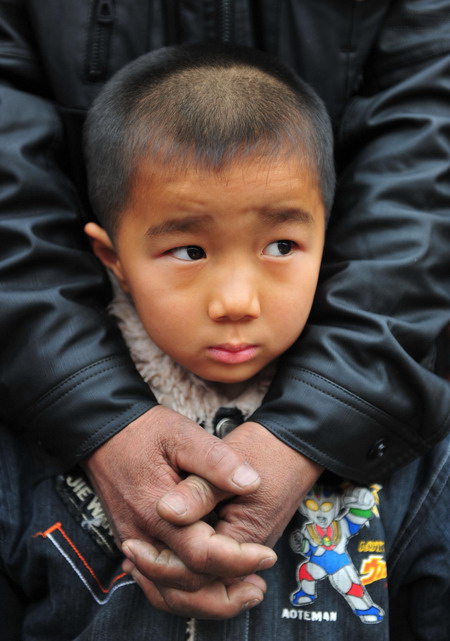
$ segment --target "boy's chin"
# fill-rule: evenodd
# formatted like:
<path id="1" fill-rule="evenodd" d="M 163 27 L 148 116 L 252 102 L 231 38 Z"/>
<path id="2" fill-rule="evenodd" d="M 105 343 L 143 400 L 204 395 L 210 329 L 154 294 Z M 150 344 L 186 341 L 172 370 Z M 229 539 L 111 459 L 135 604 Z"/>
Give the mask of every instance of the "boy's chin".
<path id="1" fill-rule="evenodd" d="M 228 386 L 235 386 L 240 385 L 244 387 L 249 382 L 255 377 L 261 374 L 262 376 L 273 377 L 276 365 L 276 359 L 259 368 L 235 368 L 225 372 L 216 373 L 206 372 L 196 375 L 208 382 L 225 387 Z"/>

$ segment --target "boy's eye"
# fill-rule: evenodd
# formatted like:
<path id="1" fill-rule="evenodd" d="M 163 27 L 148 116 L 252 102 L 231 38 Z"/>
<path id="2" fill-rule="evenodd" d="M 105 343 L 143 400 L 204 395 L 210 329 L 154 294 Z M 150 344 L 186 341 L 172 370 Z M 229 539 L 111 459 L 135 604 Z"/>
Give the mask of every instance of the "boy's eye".
<path id="1" fill-rule="evenodd" d="M 172 250 L 169 253 L 175 257 L 180 260 L 189 261 L 195 261 L 200 260 L 206 257 L 204 250 L 198 246 L 186 246 L 182 247 L 179 247 Z"/>
<path id="2" fill-rule="evenodd" d="M 264 253 L 270 256 L 283 256 L 287 255 L 291 253 L 295 245 L 294 241 L 286 240 L 280 240 L 271 243 L 266 246 L 264 250 Z"/>

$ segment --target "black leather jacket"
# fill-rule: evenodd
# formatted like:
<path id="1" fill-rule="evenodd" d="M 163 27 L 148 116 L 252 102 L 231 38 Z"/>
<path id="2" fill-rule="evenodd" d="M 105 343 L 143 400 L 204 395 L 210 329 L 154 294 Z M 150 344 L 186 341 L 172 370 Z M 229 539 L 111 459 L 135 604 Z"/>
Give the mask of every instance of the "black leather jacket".
<path id="1" fill-rule="evenodd" d="M 9 424 L 27 432 L 69 463 L 86 455 L 154 404 L 154 399 L 139 378 L 114 327 L 103 310 L 109 294 L 104 274 L 84 242 L 81 222 L 88 215 L 81 155 L 80 133 L 84 115 L 104 80 L 128 61 L 150 49 L 177 42 L 219 39 L 251 45 L 277 54 L 311 83 L 325 101 L 335 124 L 339 183 L 317 299 L 308 327 L 296 346 L 283 358 L 277 378 L 255 419 L 296 449 L 338 473 L 363 482 L 384 475 L 425 451 L 449 429 L 450 385 L 432 372 L 432 348 L 450 317 L 450 0 L 206 0 L 0 0 L 0 247 L 0 377 L 1 415 Z"/>

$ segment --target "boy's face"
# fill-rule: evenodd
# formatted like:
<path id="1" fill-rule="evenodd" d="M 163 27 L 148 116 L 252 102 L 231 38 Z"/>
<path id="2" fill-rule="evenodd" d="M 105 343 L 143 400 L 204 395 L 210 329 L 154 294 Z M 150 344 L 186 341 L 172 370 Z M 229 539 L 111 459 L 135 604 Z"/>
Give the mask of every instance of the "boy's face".
<path id="1" fill-rule="evenodd" d="M 310 311 L 317 282 L 324 241 L 325 215 L 319 191 L 311 171 L 301 165 L 298 159 L 291 157 L 272 160 L 255 158 L 236 162 L 224 170 L 216 172 L 195 168 L 170 175 L 169 171 L 157 172 L 151 163 L 142 162 L 138 168 L 130 198 L 122 214 L 114 245 L 102 229 L 91 223 L 85 229 L 93 240 L 94 251 L 118 278 L 123 289 L 130 293 L 146 331 L 158 346 L 176 361 L 202 378 L 212 381 L 231 383 L 243 381 L 253 376 L 293 344 L 302 331 Z"/>

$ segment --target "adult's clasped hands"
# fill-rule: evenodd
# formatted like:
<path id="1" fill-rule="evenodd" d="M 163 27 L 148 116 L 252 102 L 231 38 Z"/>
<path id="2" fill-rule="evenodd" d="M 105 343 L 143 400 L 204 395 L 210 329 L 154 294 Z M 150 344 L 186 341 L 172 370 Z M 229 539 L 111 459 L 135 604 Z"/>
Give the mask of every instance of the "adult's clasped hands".
<path id="1" fill-rule="evenodd" d="M 126 559 L 122 567 L 136 580 L 151 604 L 160 609 L 182 616 L 216 619 L 230 618 L 263 601 L 267 583 L 256 572 L 275 565 L 276 555 L 272 548 L 297 509 L 305 492 L 312 486 L 322 469 L 285 444 L 258 423 L 246 422 L 222 440 L 209 434 L 194 422 L 162 406 L 155 406 L 96 450 L 84 464 L 107 512 Z M 214 511 L 216 517 L 212 525 L 202 519 Z"/>

